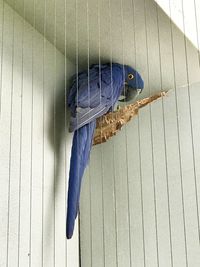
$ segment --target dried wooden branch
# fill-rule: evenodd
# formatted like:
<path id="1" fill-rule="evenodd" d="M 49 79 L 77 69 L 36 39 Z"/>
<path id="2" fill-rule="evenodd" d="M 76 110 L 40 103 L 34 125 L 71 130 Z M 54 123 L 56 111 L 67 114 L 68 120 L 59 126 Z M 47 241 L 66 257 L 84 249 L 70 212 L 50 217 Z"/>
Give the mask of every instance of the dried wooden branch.
<path id="1" fill-rule="evenodd" d="M 139 109 L 156 100 L 162 97 L 167 95 L 166 91 L 160 93 L 150 97 L 140 100 L 133 104 L 128 105 L 116 111 L 112 112 L 110 112 L 101 117 L 97 119 L 97 123 L 95 132 L 93 140 L 93 145 L 96 145 L 105 142 L 119 131 L 122 127 L 124 125 L 129 121 L 135 116 L 138 114 Z"/>

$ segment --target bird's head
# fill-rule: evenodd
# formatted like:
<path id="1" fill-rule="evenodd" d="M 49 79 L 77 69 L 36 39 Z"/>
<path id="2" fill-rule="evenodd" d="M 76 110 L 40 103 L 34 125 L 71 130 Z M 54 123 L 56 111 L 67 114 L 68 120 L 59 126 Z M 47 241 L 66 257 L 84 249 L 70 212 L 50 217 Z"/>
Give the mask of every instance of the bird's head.
<path id="1" fill-rule="evenodd" d="M 144 82 L 141 76 L 136 70 L 129 66 L 125 65 L 124 68 L 124 89 L 122 90 L 122 94 L 121 94 L 124 98 L 118 101 L 120 101 L 127 102 L 132 100 L 139 95 L 142 91 L 144 87 Z"/>

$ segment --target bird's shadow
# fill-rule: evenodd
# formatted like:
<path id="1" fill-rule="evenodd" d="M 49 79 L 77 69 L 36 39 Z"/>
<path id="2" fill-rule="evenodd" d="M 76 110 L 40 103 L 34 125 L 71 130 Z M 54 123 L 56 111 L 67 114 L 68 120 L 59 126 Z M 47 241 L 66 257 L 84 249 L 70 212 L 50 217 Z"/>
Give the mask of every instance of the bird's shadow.
<path id="1" fill-rule="evenodd" d="M 60 154 L 61 146 L 62 146 L 64 142 L 64 138 L 67 132 L 67 122 L 69 118 L 68 115 L 66 103 L 66 94 L 67 94 L 65 89 L 63 86 L 63 89 L 59 90 L 54 90 L 54 96 L 52 100 L 50 111 L 51 114 L 49 124 L 48 135 L 48 139 L 51 146 L 54 152 L 54 154 L 55 166 L 59 165 Z M 55 178 L 58 178 L 58 175 L 56 175 L 58 169 L 55 173 Z"/>
<path id="2" fill-rule="evenodd" d="M 68 126 L 69 122 L 70 114 L 69 110 L 67 106 L 67 96 L 69 84 L 72 80 L 70 78 L 66 83 L 65 81 L 61 82 L 60 88 L 54 88 L 52 100 L 50 106 L 50 113 L 48 127 L 48 140 L 50 144 L 54 158 L 54 166 L 52 175 L 53 179 L 51 194 L 49 198 L 47 210 L 47 219 L 46 221 L 47 233 L 51 233 L 53 225 L 49 223 L 52 217 L 53 212 L 55 217 L 55 211 L 52 210 L 52 200 L 55 208 L 55 204 L 57 197 L 57 195 L 60 190 L 61 182 L 63 185 L 63 178 L 65 181 L 65 191 L 67 187 L 66 183 L 68 176 L 68 172 L 66 166 L 63 167 L 63 164 L 66 164 L 66 157 L 70 156 L 65 154 L 67 153 L 66 144 L 69 145 L 72 139 L 72 135 L 68 131 Z M 63 173 L 63 168 L 65 171 Z M 66 194 L 65 197 L 66 200 Z"/>

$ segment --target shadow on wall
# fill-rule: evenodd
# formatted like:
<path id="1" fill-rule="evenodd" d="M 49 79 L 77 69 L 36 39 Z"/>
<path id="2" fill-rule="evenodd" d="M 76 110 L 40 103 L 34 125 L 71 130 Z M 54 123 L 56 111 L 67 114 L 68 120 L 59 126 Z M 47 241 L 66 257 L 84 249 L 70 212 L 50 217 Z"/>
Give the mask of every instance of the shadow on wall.
<path id="1" fill-rule="evenodd" d="M 66 193 L 65 186 L 68 175 L 68 159 L 64 160 L 70 155 L 71 138 L 70 134 L 66 134 L 68 115 L 65 108 L 65 83 L 68 88 L 68 79 L 74 71 L 74 65 L 67 59 L 40 34 L 29 25 L 9 7 L 5 3 L 3 19 L 0 11 L 0 28 L 2 33 L 0 48 L 1 52 L 1 89 L 1 121 L 2 125 L 0 133 L 1 137 L 1 162 L 0 166 L 1 180 L 0 192 L 1 198 L 0 212 L 3 216 L 4 220 L 0 222 L 1 233 L 0 244 L 1 249 L 0 262 L 7 262 L 11 266 L 16 264 L 16 255 L 18 255 L 19 266 L 28 266 L 30 263 L 35 266 L 41 266 L 43 258 L 46 266 L 53 266 L 55 252 L 57 257 L 61 262 L 60 267 L 65 260 L 66 254 L 68 259 L 68 252 L 65 247 L 65 223 Z M 79 251 L 75 247 L 74 252 Z"/>
<path id="2" fill-rule="evenodd" d="M 55 192 L 56 194 L 56 189 L 58 185 L 59 179 L 58 181 L 59 173 L 59 168 L 61 157 L 61 153 L 62 153 L 61 149 L 69 140 L 71 143 L 71 137 L 70 132 L 68 135 L 68 124 L 70 116 L 69 110 L 67 106 L 67 96 L 69 85 L 69 80 L 66 86 L 66 91 L 64 81 L 60 84 L 62 84 L 62 88 L 58 89 L 54 89 L 54 96 L 52 100 L 52 102 L 50 106 L 50 114 L 51 112 L 49 124 L 48 138 L 51 145 L 55 154 Z"/>
<path id="3" fill-rule="evenodd" d="M 50 106 L 50 111 L 48 133 L 48 140 L 52 148 L 54 155 L 54 185 L 52 188 L 52 195 L 54 195 L 54 200 L 58 193 L 61 181 L 63 178 L 63 163 L 64 167 L 65 173 L 64 171 L 65 181 L 65 191 L 68 187 L 68 176 L 69 170 L 66 165 L 66 161 L 70 162 L 68 159 L 70 156 L 70 151 L 66 146 L 71 146 L 72 139 L 72 135 L 68 131 L 68 126 L 69 122 L 70 114 L 69 110 L 67 106 L 67 96 L 70 83 L 70 77 L 66 82 L 66 89 L 65 86 L 65 81 L 60 82 L 60 88 L 54 88 L 54 92 Z M 47 232 L 51 231 L 52 225 L 48 223 L 48 219 L 51 215 L 51 206 L 47 209 L 49 213 L 47 217 L 46 225 L 48 228 Z M 51 205 L 51 202 L 48 204 Z"/>

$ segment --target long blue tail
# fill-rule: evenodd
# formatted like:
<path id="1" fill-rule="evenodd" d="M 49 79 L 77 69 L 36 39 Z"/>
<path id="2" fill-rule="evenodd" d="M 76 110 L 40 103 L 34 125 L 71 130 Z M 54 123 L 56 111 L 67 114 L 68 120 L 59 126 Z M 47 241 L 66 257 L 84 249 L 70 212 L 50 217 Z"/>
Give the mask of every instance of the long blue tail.
<path id="1" fill-rule="evenodd" d="M 77 216 L 78 211 L 80 194 L 81 184 L 83 174 L 88 162 L 93 139 L 94 132 L 96 125 L 96 120 L 89 123 L 80 128 L 74 132 L 73 142 L 72 147 L 71 153 L 70 168 L 69 178 L 68 191 L 68 201 L 67 216 L 66 231 L 66 235 L 68 239 L 72 237 L 74 229 L 75 220 Z"/>

